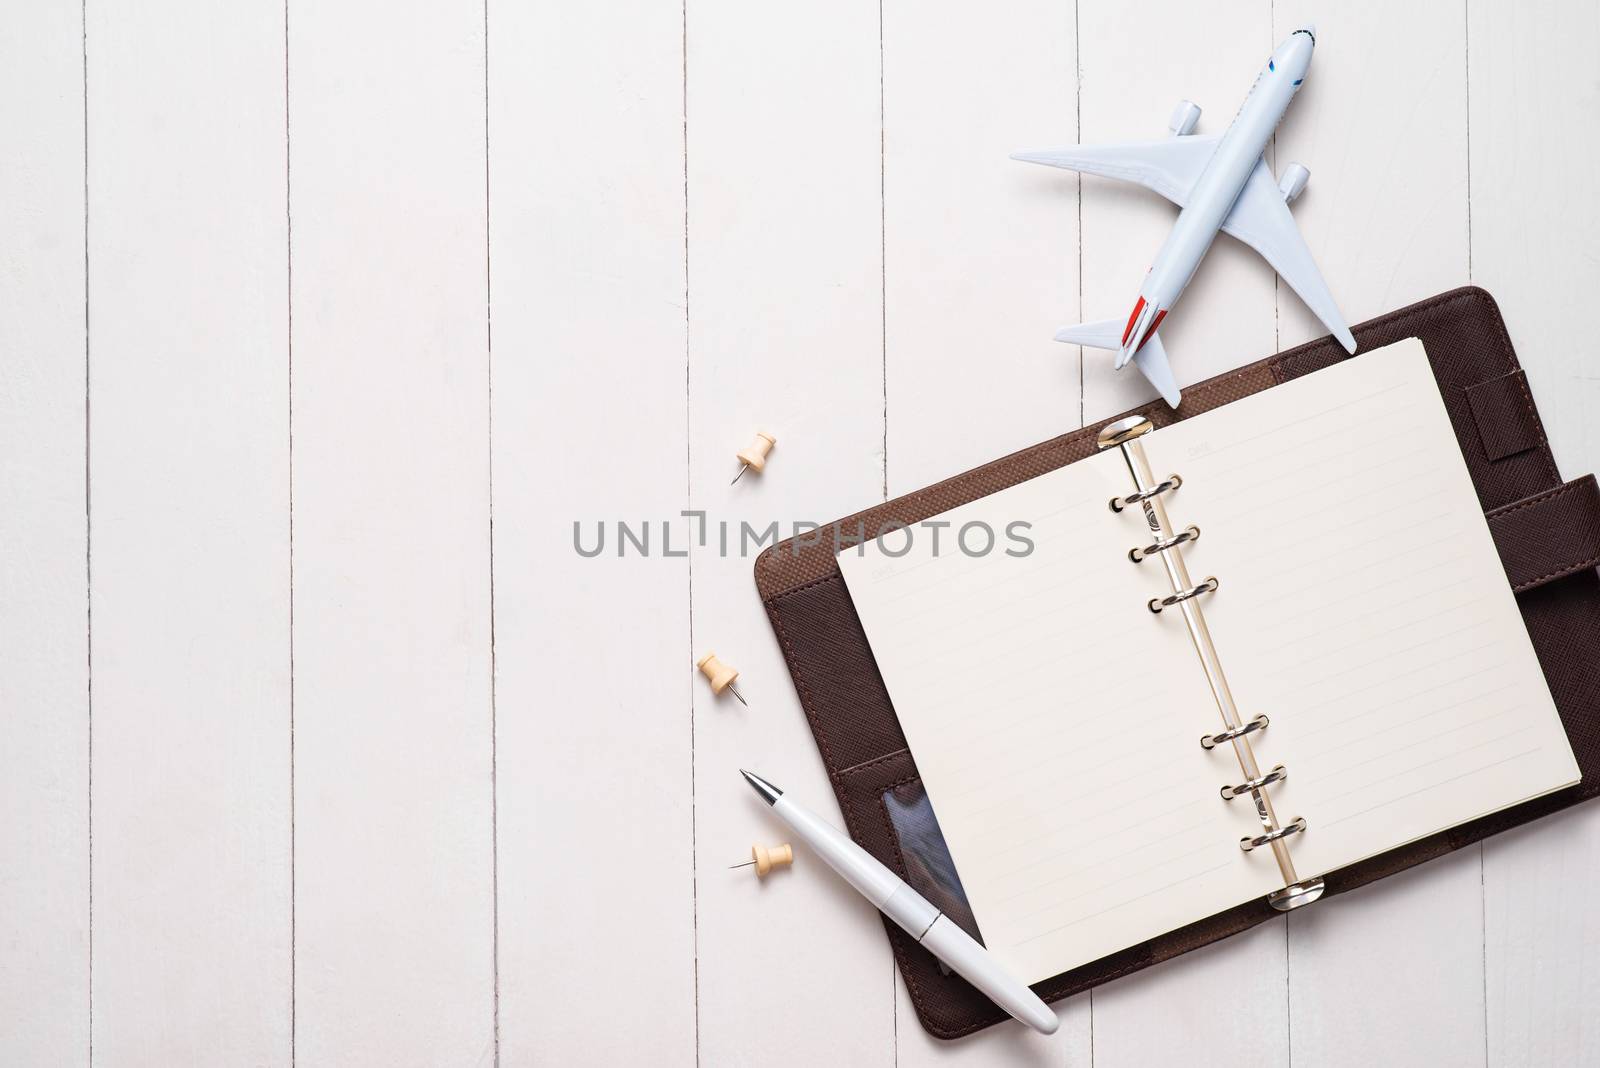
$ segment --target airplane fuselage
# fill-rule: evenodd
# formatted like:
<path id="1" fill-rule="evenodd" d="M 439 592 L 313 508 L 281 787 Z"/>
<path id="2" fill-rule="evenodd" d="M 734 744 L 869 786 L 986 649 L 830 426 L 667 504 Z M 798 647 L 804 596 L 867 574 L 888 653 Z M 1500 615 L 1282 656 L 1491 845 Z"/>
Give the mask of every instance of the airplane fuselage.
<path id="1" fill-rule="evenodd" d="M 1139 292 L 1139 300 L 1129 318 L 1117 364 L 1123 366 L 1156 330 L 1192 278 L 1249 179 L 1307 72 L 1315 45 L 1312 33 L 1301 29 L 1285 39 L 1262 70 L 1186 200 L 1173 227 L 1156 256 Z"/>

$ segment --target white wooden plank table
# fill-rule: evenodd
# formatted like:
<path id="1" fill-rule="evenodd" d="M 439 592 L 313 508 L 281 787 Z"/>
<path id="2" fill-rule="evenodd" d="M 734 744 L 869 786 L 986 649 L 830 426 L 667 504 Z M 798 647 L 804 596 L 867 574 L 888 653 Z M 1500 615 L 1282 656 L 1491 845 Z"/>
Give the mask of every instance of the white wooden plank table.
<path id="1" fill-rule="evenodd" d="M 254 3 L 188 11 L 165 5 L 87 8 L 87 309 L 87 509 L 89 718 L 87 847 L 90 866 L 88 1036 L 98 1060 L 155 1063 L 195 1042 L 198 1020 L 215 1058 L 236 1063 L 276 1062 L 291 1055 L 294 944 L 282 936 L 293 927 L 294 851 L 292 791 L 289 387 L 283 94 L 271 87 L 282 71 L 282 5 Z"/>
<path id="2" fill-rule="evenodd" d="M 387 4 L 289 3 L 286 45 L 291 401 L 283 424 L 291 442 L 294 911 L 293 1053 L 309 1063 L 335 1063 L 359 1052 L 376 1063 L 440 1063 L 489 1057 L 494 1047 L 494 720 L 492 662 L 485 156 L 485 42 L 482 12 L 455 5 L 419 6 L 389 17 Z"/>
<path id="3" fill-rule="evenodd" d="M 952 3 L 549 2 L 6 4 L 0 118 L 0 699 L 0 1064 L 268 1064 L 1600 1064 L 1600 928 L 1589 902 L 1600 871 L 1600 811 L 1567 812 L 1068 1001 L 1049 1041 L 1010 1025 L 952 1044 L 921 1032 L 873 911 L 805 860 L 763 882 L 726 866 L 781 834 L 733 773 L 750 765 L 837 817 L 823 770 L 749 577 L 757 541 L 867 506 L 1151 397 L 1143 382 L 1048 338 L 1058 325 L 1122 313 L 1173 212 L 1153 194 L 1006 160 L 1011 150 L 1162 134 L 1171 105 L 1189 96 L 1220 130 L 1272 44 L 1304 20 L 1320 26 L 1313 70 L 1272 151 L 1313 171 L 1295 215 L 1352 322 L 1471 280 L 1498 297 L 1566 476 L 1600 468 L 1600 368 L 1585 333 L 1600 273 L 1592 3 L 1265 4 L 1021 0 L 992 12 Z M 1192 382 L 1321 332 L 1253 254 L 1222 240 L 1165 331 L 1181 379 Z M 713 698 L 691 665 L 710 648 L 740 668 L 751 709 Z M 729 487 L 733 453 L 759 428 L 779 437 L 767 472 Z M 619 522 L 651 549 L 619 554 Z"/>
<path id="4" fill-rule="evenodd" d="M 0 738 L 0 998 L 0 1046 L 4 1059 L 21 1063 L 79 1063 L 87 1054 L 89 993 L 88 574 L 85 467 L 86 432 L 84 114 L 81 11 L 75 9 L 12 5 L 11 32 L 0 36 L 0 92 L 7 101 L 27 100 L 30 106 L 0 108 L 0 140 L 9 161 L 0 170 L 0 600 Z"/>

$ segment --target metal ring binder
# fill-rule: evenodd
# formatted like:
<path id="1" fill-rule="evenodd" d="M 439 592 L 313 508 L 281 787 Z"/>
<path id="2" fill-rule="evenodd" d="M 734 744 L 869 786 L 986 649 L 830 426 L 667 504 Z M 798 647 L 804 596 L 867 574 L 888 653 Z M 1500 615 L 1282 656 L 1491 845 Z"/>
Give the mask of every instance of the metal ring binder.
<path id="1" fill-rule="evenodd" d="M 1200 741 L 1202 748 L 1209 750 L 1223 743 L 1266 728 L 1270 722 L 1267 716 L 1263 714 L 1238 727 L 1202 737 Z"/>
<path id="2" fill-rule="evenodd" d="M 1306 829 L 1306 821 L 1302 818 L 1298 818 L 1287 825 L 1274 829 L 1256 837 L 1244 837 L 1240 839 L 1240 848 L 1247 852 L 1262 845 L 1277 842 L 1290 835 L 1302 832 Z"/>
<path id="3" fill-rule="evenodd" d="M 1131 505 L 1147 501 L 1178 488 L 1183 484 L 1180 475 L 1174 474 L 1159 483 L 1123 497 L 1111 498 L 1110 507 L 1113 512 L 1120 512 Z"/>
<path id="4" fill-rule="evenodd" d="M 1200 535 L 1200 527 L 1192 525 L 1170 538 L 1158 540 L 1147 546 L 1131 549 L 1129 553 L 1130 559 L 1137 563 L 1150 556 L 1165 551 L 1178 545 L 1197 540 Z"/>
<path id="5" fill-rule="evenodd" d="M 1218 580 L 1214 577 L 1209 577 L 1201 583 L 1192 587 L 1178 591 L 1171 595 L 1159 598 L 1152 598 L 1148 603 L 1149 610 L 1154 613 L 1160 613 L 1164 608 L 1173 606 L 1208 592 L 1214 592 L 1219 586 Z"/>
<path id="6" fill-rule="evenodd" d="M 1288 776 L 1284 765 L 1279 764 L 1263 775 L 1238 785 L 1222 787 L 1220 791 L 1221 797 L 1225 800 L 1231 800 L 1236 797 L 1256 791 L 1264 787 L 1284 780 Z"/>
<path id="7" fill-rule="evenodd" d="M 1237 786 L 1223 787 L 1222 797 L 1250 796 L 1263 833 L 1240 839 L 1240 848 L 1248 852 L 1269 845 L 1285 885 L 1267 897 L 1275 910 L 1286 911 L 1317 900 L 1326 889 L 1323 878 L 1299 879 L 1285 839 L 1306 829 L 1306 821 L 1299 816 L 1285 825 L 1278 821 L 1267 787 L 1282 781 L 1287 771 L 1281 764 L 1264 774 L 1253 753 L 1249 735 L 1267 726 L 1265 715 L 1243 722 L 1229 687 L 1198 600 L 1199 594 L 1216 591 L 1219 582 L 1213 576 L 1196 585 L 1188 572 L 1181 546 L 1194 538 L 1176 535 L 1161 498 L 1183 483 L 1179 475 L 1156 481 L 1141 439 L 1154 429 L 1151 420 L 1136 414 L 1103 426 L 1097 441 L 1101 450 L 1118 447 L 1132 477 L 1134 493 L 1110 500 L 1111 510 L 1119 512 L 1136 503 L 1155 542 L 1145 550 L 1133 550 L 1129 555 L 1136 563 L 1144 556 L 1159 555 L 1172 593 L 1168 596 L 1152 598 L 1147 605 L 1153 613 L 1169 607 L 1178 607 L 1211 689 L 1225 729 L 1200 740 L 1207 750 L 1230 743 L 1246 781 Z"/>

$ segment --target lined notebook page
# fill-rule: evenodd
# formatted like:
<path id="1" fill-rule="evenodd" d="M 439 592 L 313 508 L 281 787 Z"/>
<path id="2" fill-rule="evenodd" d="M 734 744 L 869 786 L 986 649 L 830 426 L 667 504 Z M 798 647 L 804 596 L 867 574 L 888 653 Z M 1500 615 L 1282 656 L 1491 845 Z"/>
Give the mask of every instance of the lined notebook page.
<path id="1" fill-rule="evenodd" d="M 986 942 L 1004 964 L 1031 983 L 1269 892 L 1282 883 L 1269 851 L 1241 852 L 1238 838 L 1260 831 L 1247 800 L 1222 802 L 1217 788 L 1241 777 L 1230 750 L 1204 751 L 1197 740 L 1221 724 L 1179 614 L 1151 615 L 1145 602 L 1167 591 L 1158 561 L 1132 564 L 1126 551 L 1145 540 L 1136 514 L 1113 515 L 1105 502 L 1131 488 L 1120 456 L 1107 452 L 944 514 L 939 546 L 922 528 L 840 555 L 842 569 Z M 1273 792 L 1281 818 L 1306 817 L 1310 830 L 1290 841 L 1301 875 L 1316 874 L 1577 780 L 1578 774 L 1469 482 L 1419 341 L 1412 340 L 1300 379 L 1157 432 L 1145 440 L 1158 476 L 1179 470 L 1185 486 L 1168 500 L 1174 523 L 1200 525 L 1203 537 L 1185 550 L 1194 577 L 1216 574 L 1223 584 L 1204 606 L 1243 715 L 1269 714 L 1273 726 L 1256 740 L 1262 766 L 1285 763 L 1290 780 Z M 1015 521 L 1030 522 L 1031 554 L 966 556 L 951 539 L 970 522 L 999 532 Z"/>
<path id="2" fill-rule="evenodd" d="M 929 531 L 913 528 L 905 556 L 847 551 L 838 559 L 986 944 L 1015 973 L 1032 982 L 1270 891 L 1270 875 L 1237 848 L 1237 838 L 1251 829 L 1251 815 L 1220 806 L 1217 767 L 1195 741 L 1215 717 L 1193 649 L 1181 628 L 1162 627 L 1148 610 L 1146 578 L 1127 556 L 1131 537 L 1106 502 L 1131 488 L 1120 457 L 1104 453 L 943 514 L 950 524 L 936 553 Z M 1015 521 L 1029 522 L 1035 550 L 1025 557 L 966 557 L 953 542 L 965 525 L 980 522 L 999 532 Z M 880 548 L 901 553 L 907 539 L 891 533 Z"/>
<path id="3" fill-rule="evenodd" d="M 1204 537 L 1184 554 L 1196 576 L 1215 574 L 1224 584 L 1204 608 L 1240 709 L 1272 719 L 1255 748 L 1262 765 L 1285 764 L 1290 777 L 1272 792 L 1280 817 L 1304 816 L 1310 826 L 1291 848 L 1301 875 L 1325 872 L 1579 780 L 1579 774 L 1419 341 L 1409 339 L 1154 434 L 1148 449 L 1154 466 L 1184 471 L 1186 484 L 1172 499 L 1172 522 L 1201 525 Z"/>

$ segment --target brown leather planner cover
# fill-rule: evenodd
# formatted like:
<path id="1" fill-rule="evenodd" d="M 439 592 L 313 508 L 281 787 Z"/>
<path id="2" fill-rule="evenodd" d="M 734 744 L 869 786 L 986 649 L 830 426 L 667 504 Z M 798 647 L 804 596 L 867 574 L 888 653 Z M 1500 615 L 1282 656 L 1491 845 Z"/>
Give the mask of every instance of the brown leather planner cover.
<path id="1" fill-rule="evenodd" d="M 1600 494 L 1592 475 L 1563 484 L 1498 309 L 1487 292 L 1467 286 L 1356 326 L 1358 353 L 1350 357 L 1330 337 L 1303 345 L 1189 388 L 1176 412 L 1156 401 L 1140 409 L 1160 427 L 1414 335 L 1423 342 L 1466 463 L 1583 776 L 1580 784 L 1326 874 L 1327 895 L 1349 890 L 1600 794 L 1600 551 Z M 905 878 L 909 874 L 883 796 L 917 781 L 917 771 L 834 555 L 889 524 L 910 524 L 1088 456 L 1106 419 L 886 503 L 766 550 L 755 564 L 756 581 L 853 839 Z M 961 1037 L 1004 1019 L 1006 1015 L 894 925 L 884 920 L 898 965 L 924 1029 L 941 1038 Z M 1251 927 L 1277 915 L 1262 898 L 1035 984 L 1046 1001 L 1060 999 Z"/>

